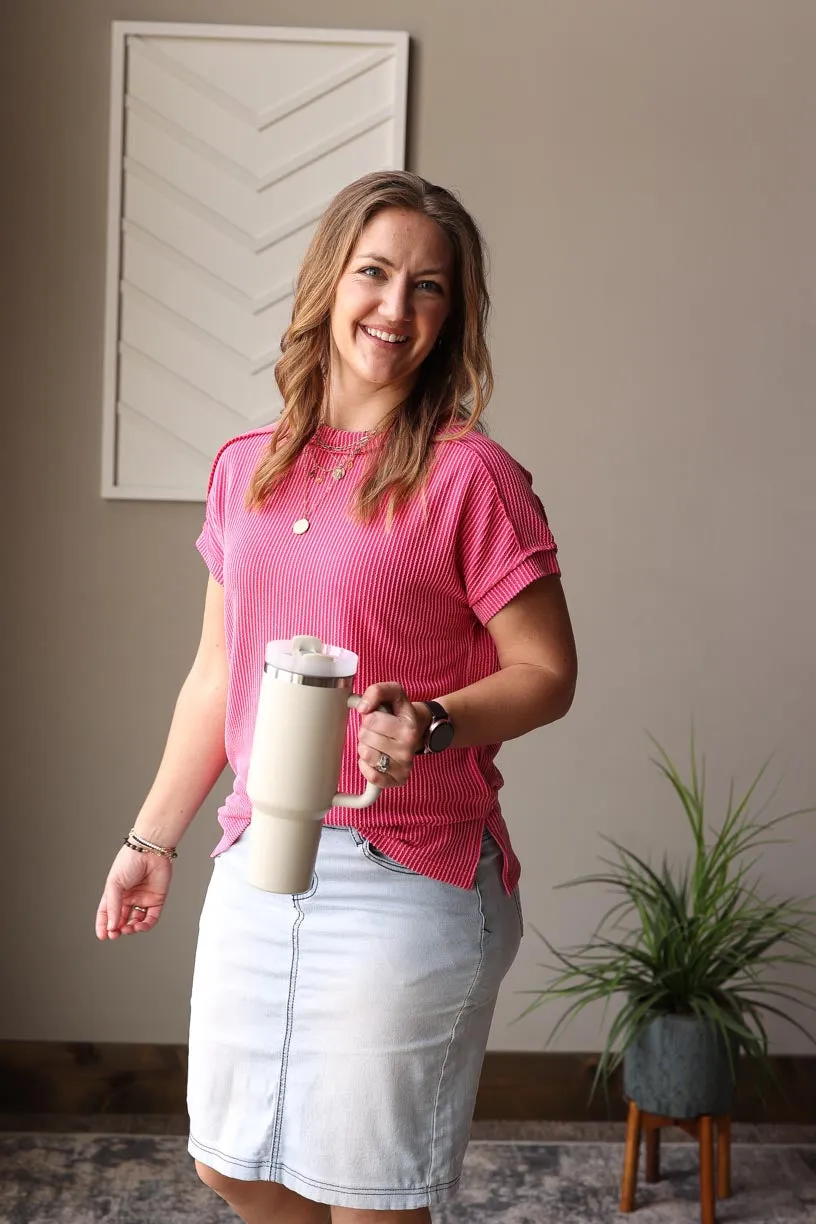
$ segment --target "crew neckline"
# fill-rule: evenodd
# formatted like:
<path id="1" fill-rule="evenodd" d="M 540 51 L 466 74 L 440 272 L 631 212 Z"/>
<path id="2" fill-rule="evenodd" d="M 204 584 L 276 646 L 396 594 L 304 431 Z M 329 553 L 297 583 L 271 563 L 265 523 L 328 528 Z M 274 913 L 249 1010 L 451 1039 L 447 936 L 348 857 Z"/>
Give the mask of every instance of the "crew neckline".
<path id="1" fill-rule="evenodd" d="M 323 423 L 317 427 L 311 438 L 310 442 L 322 442 L 329 445 L 346 445 L 353 446 L 366 436 L 370 431 L 364 430 L 352 431 L 339 429 Z M 371 434 L 370 445 L 378 444 L 386 435 L 388 430 Z"/>

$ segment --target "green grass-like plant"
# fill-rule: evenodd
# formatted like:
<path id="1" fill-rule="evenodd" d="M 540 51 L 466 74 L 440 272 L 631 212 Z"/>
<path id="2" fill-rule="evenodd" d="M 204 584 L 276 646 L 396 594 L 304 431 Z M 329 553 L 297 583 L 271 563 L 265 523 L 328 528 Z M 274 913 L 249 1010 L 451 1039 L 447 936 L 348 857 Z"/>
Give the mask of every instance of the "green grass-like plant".
<path id="1" fill-rule="evenodd" d="M 766 763 L 738 802 L 731 783 L 725 817 L 719 831 L 707 828 L 705 792 L 705 759 L 698 758 L 692 731 L 690 779 L 685 782 L 662 746 L 650 736 L 659 756 L 652 759 L 679 798 L 693 837 L 694 855 L 681 867 L 672 867 L 666 855 L 658 869 L 611 838 L 605 838 L 615 856 L 601 859 L 606 871 L 561 883 L 560 888 L 588 885 L 608 888 L 619 897 L 587 943 L 558 951 L 537 931 L 557 963 L 539 966 L 556 975 L 543 990 L 521 992 L 537 996 L 522 1016 L 555 999 L 569 1003 L 551 1033 L 547 1045 L 591 1002 L 621 1003 L 608 1029 L 592 1090 L 616 1070 L 627 1050 L 655 1016 L 667 1013 L 695 1016 L 716 1026 L 732 1059 L 741 1053 L 769 1072 L 768 1037 L 762 1017 L 780 1016 L 814 1041 L 807 1029 L 783 1009 L 791 1001 L 815 1010 L 816 991 L 778 979 L 786 967 L 816 964 L 816 913 L 812 898 L 762 898 L 754 872 L 764 846 L 784 841 L 775 834 L 782 823 L 816 810 L 801 809 L 763 820 L 773 793 L 753 816 L 750 809 L 767 768 Z"/>

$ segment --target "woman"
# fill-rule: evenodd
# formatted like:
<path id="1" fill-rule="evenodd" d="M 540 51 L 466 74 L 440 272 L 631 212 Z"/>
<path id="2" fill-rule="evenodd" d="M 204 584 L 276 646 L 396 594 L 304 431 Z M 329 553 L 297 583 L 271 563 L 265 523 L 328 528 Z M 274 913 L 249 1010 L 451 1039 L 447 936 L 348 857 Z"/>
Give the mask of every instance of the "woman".
<path id="1" fill-rule="evenodd" d="M 249 1224 L 309 1224 L 430 1220 L 429 1209 L 456 1189 L 496 995 L 522 937 L 517 864 L 496 796 L 502 780 L 492 761 L 500 743 L 564 716 L 572 701 L 576 668 L 573 640 L 548 523 L 526 473 L 478 425 L 493 383 L 484 335 L 489 304 L 480 234 L 453 195 L 409 173 L 382 172 L 353 182 L 327 207 L 303 264 L 276 374 L 285 406 L 278 424 L 228 442 L 214 462 L 199 548 L 210 571 L 199 650 L 179 698 L 156 781 L 111 869 L 96 919 L 99 939 L 149 931 L 160 918 L 176 846 L 228 760 L 236 782 L 218 817 L 223 828 L 201 922 L 192 995 L 189 1074 L 190 1146 L 200 1176 Z M 374 807 L 358 813 L 333 808 L 322 836 L 311 890 L 278 897 L 246 883 L 247 769 L 265 642 L 303 633 L 358 653 L 364 704 L 351 718 L 339 789 L 361 790 L 358 772 L 385 789 Z"/>

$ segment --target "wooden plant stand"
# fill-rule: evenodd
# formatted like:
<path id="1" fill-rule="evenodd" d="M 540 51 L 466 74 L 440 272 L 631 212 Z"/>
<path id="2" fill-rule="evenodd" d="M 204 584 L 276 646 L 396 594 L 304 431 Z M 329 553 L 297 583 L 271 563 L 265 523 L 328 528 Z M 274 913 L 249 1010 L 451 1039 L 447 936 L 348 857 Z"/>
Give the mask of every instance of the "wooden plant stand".
<path id="1" fill-rule="evenodd" d="M 677 1119 L 655 1115 L 641 1109 L 631 1100 L 628 1109 L 627 1134 L 620 1208 L 621 1213 L 631 1213 L 634 1209 L 641 1133 L 646 1141 L 645 1180 L 649 1183 L 660 1181 L 660 1130 L 673 1125 L 697 1140 L 699 1149 L 700 1180 L 701 1224 L 715 1224 L 715 1130 L 716 1134 L 716 1197 L 727 1198 L 731 1193 L 730 1144 L 731 1115 L 712 1116 L 705 1115 L 695 1119 Z"/>

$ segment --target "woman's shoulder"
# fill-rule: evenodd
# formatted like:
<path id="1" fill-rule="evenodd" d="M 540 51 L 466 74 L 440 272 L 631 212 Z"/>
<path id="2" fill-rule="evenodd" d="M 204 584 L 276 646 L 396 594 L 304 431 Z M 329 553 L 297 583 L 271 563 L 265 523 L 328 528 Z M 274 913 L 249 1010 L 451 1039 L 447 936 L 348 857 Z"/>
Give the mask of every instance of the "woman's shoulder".
<path id="1" fill-rule="evenodd" d="M 208 488 L 212 486 L 216 473 L 237 470 L 242 471 L 247 467 L 254 471 L 262 453 L 268 446 L 277 424 L 272 424 L 234 436 L 222 444 L 215 456 L 211 469 Z"/>
<path id="2" fill-rule="evenodd" d="M 523 477 L 527 482 L 532 483 L 531 474 L 501 445 L 485 433 L 473 430 L 462 437 L 447 439 L 439 437 L 436 462 L 440 470 L 459 475 L 464 479 L 475 477 L 488 478 L 498 484 Z"/>

